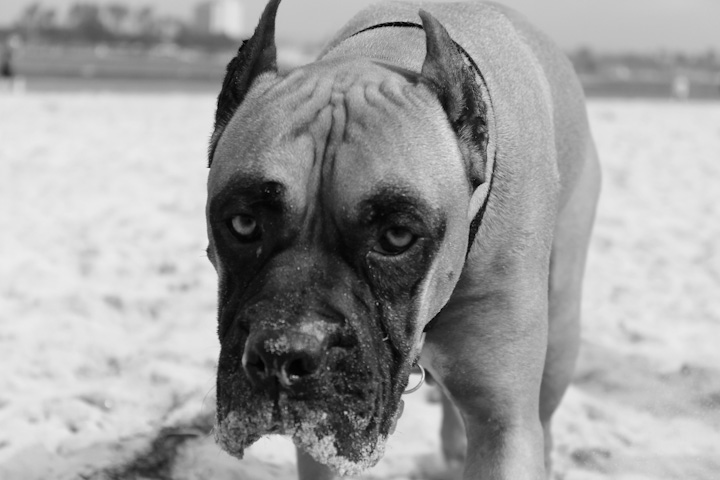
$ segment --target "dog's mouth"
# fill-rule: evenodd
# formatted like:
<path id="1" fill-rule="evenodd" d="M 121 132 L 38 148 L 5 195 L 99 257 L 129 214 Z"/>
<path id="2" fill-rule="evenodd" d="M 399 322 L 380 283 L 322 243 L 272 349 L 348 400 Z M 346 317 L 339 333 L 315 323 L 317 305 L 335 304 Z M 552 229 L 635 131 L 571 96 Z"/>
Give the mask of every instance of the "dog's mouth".
<path id="1" fill-rule="evenodd" d="M 387 436 L 380 433 L 378 428 L 373 428 L 374 415 L 356 412 L 352 407 L 339 402 L 325 401 L 312 402 L 291 400 L 287 394 L 281 392 L 276 403 L 270 408 L 265 407 L 251 413 L 234 410 L 218 421 L 216 432 L 216 441 L 229 453 L 241 459 L 245 449 L 265 434 L 277 434 L 289 436 L 297 446 L 319 462 L 328 466 L 342 475 L 357 474 L 366 469 L 375 465 L 382 456 Z"/>
<path id="2" fill-rule="evenodd" d="M 328 466 L 341 475 L 354 475 L 375 465 L 382 456 L 387 438 L 393 431 L 402 407 L 400 396 L 412 362 L 404 360 L 401 368 L 391 368 L 391 355 L 387 348 L 371 348 L 366 341 L 362 344 L 337 354 L 329 361 L 320 378 L 308 383 L 306 388 L 298 390 L 286 388 L 278 379 L 270 389 L 265 385 L 261 388 L 251 382 L 242 370 L 224 360 L 237 360 L 237 356 L 221 354 L 218 372 L 218 406 L 215 436 L 219 445 L 231 455 L 242 458 L 245 450 L 265 434 L 277 434 L 289 436 L 296 445 L 317 461 Z"/>

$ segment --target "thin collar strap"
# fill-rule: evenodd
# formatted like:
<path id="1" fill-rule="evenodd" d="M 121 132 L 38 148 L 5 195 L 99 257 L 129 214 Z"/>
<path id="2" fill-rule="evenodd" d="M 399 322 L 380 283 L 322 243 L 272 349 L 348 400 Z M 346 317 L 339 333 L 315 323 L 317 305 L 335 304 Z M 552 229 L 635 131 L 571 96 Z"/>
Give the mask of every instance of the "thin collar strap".
<path id="1" fill-rule="evenodd" d="M 423 26 L 418 23 L 398 21 L 396 22 L 389 22 L 373 25 L 365 28 L 351 35 L 347 38 L 351 38 L 362 33 L 380 28 L 389 27 L 395 27 L 414 28 L 423 30 Z M 459 52 L 462 54 L 466 61 L 471 67 L 475 75 L 484 83 L 484 79 L 480 70 L 475 62 L 465 49 L 458 43 L 453 40 L 453 42 Z"/>

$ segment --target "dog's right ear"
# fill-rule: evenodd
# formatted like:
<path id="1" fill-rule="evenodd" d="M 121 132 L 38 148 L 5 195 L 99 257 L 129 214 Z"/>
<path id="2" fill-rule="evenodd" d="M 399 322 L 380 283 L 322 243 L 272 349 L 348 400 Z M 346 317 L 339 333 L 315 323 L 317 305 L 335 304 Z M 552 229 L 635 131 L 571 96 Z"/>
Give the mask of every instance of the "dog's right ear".
<path id="1" fill-rule="evenodd" d="M 473 73 L 466 64 L 462 54 L 443 25 L 428 12 L 420 9 L 420 15 L 426 35 L 426 55 L 421 72 L 422 76 L 428 83 L 431 89 L 437 96 L 459 141 L 473 190 L 486 181 L 485 174 L 487 139 L 487 108 L 481 99 L 480 90 Z"/>
<path id="2" fill-rule="evenodd" d="M 245 97 L 255 79 L 263 73 L 272 72 L 277 72 L 277 57 L 275 41 L 275 22 L 280 0 L 270 0 L 265 8 L 258 25 L 252 37 L 242 43 L 236 56 L 228 63 L 221 91 L 218 97 L 213 133 L 210 140 L 209 151 L 209 166 L 211 166 L 215 150 L 220 137 L 235 112 Z"/>

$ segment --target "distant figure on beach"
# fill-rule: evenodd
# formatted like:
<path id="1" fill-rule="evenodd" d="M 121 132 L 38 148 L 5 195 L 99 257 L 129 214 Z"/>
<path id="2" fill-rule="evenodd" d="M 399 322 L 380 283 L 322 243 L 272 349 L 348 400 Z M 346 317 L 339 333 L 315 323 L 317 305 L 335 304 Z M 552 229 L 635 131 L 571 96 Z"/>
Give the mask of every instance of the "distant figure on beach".
<path id="1" fill-rule="evenodd" d="M 0 50 L 0 80 L 1 84 L 7 83 L 9 86 L 11 91 L 15 92 L 24 89 L 24 81 L 18 78 L 14 63 L 14 59 L 15 51 L 21 46 L 21 40 L 18 34 L 12 34 L 4 41 Z"/>
<path id="2" fill-rule="evenodd" d="M 13 51 L 8 40 L 3 45 L 0 54 L 0 77 L 8 79 L 12 79 L 14 76 L 14 71 L 12 61 Z"/>
<path id="3" fill-rule="evenodd" d="M 690 92 L 690 82 L 688 76 L 681 74 L 679 74 L 674 77 L 672 87 L 673 95 L 676 99 L 683 100 L 688 99 Z"/>

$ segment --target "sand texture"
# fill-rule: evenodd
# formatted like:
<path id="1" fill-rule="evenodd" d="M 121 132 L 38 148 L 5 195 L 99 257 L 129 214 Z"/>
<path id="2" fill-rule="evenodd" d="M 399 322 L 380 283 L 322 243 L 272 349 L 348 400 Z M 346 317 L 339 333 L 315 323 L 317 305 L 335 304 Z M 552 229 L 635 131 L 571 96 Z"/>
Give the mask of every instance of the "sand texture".
<path id="1" fill-rule="evenodd" d="M 283 480 L 295 478 L 294 451 L 287 439 L 260 439 L 240 461 L 222 452 L 213 442 L 214 371 L 218 352 L 215 318 L 215 275 L 203 252 L 206 244 L 204 219 L 206 147 L 213 116 L 214 99 L 211 95 L 61 94 L 2 96 L 0 103 L 0 479 L 116 479 L 121 478 Z M 720 103 L 700 103 L 592 101 L 589 110 L 604 171 L 604 189 L 589 260 L 585 290 L 583 346 L 575 381 L 556 417 L 555 479 L 578 480 L 720 479 L 720 173 Z M 405 411 L 380 463 L 358 479 L 446 479 L 439 453 L 439 407 L 429 386 L 405 398 Z"/>

